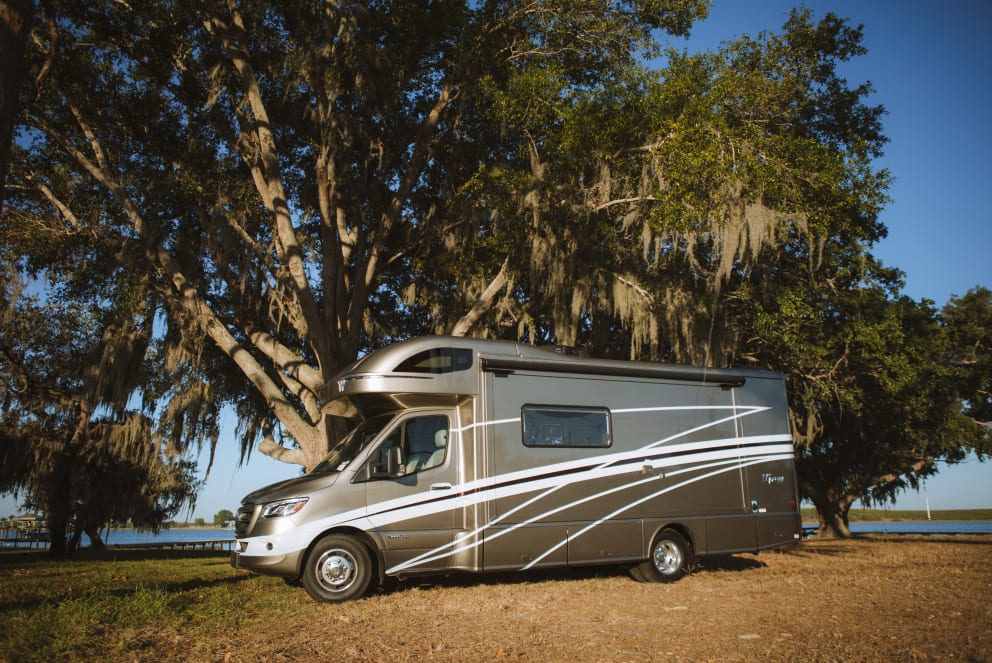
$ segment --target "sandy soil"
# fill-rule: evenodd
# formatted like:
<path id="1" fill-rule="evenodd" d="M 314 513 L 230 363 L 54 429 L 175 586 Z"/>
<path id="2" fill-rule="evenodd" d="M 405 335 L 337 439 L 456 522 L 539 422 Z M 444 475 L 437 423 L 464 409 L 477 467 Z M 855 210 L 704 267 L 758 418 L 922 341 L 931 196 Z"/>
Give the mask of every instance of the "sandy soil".
<path id="1" fill-rule="evenodd" d="M 271 586 L 273 592 L 299 592 L 299 609 L 267 621 L 268 627 L 227 633 L 220 640 L 199 642 L 191 653 L 225 661 L 276 660 L 476 661 L 480 660 L 569 661 L 749 660 L 870 661 L 956 660 L 992 661 L 992 540 L 988 537 L 877 537 L 847 541 L 810 541 L 759 556 L 741 555 L 708 561 L 687 578 L 670 585 L 636 583 L 620 568 L 537 574 L 473 576 L 407 583 L 359 601 L 337 606 L 312 603 L 301 588 Z M 258 596 L 257 611 L 265 612 L 265 596 Z"/>

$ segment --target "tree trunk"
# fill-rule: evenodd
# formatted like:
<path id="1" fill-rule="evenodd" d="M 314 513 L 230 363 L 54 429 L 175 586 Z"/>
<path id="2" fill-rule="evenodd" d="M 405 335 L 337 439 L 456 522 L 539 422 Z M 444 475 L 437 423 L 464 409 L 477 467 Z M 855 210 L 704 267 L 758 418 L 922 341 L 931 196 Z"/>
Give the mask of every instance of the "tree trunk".
<path id="1" fill-rule="evenodd" d="M 71 556 L 80 546 L 82 533 L 82 529 L 78 525 L 73 528 L 71 536 L 68 538 L 67 549 L 67 556 Z"/>
<path id="2" fill-rule="evenodd" d="M 817 537 L 823 539 L 850 538 L 852 534 L 849 528 L 846 512 L 842 513 L 836 509 L 822 509 L 818 508 L 818 528 Z"/>
<path id="3" fill-rule="evenodd" d="M 19 95 L 25 67 L 24 51 L 34 18 L 35 8 L 32 0 L 0 0 L 0 210 L 3 206 L 4 191 L 14 124 L 19 110 Z"/>
<path id="4" fill-rule="evenodd" d="M 851 538 L 852 534 L 849 527 L 848 514 L 854 499 L 847 496 L 838 496 L 832 491 L 827 491 L 826 495 L 815 496 L 811 497 L 818 514 L 818 528 L 817 537 L 825 539 L 846 538 Z"/>
<path id="5" fill-rule="evenodd" d="M 85 525 L 82 530 L 90 538 L 90 547 L 100 549 L 105 549 L 106 545 L 102 538 L 98 528 L 90 524 Z"/>
<path id="6" fill-rule="evenodd" d="M 71 472 L 70 465 L 71 461 L 63 455 L 55 460 L 48 493 L 48 498 L 46 506 L 48 510 L 47 522 L 50 536 L 50 545 L 49 552 L 52 557 L 63 559 L 68 558 L 71 552 L 68 546 L 67 537 L 71 508 L 70 479 Z"/>

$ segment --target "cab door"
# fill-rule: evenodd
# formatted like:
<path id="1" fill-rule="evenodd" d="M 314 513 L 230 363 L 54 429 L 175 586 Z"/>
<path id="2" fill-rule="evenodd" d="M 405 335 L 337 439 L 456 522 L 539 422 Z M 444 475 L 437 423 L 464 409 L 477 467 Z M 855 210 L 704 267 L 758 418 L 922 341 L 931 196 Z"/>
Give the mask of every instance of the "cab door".
<path id="1" fill-rule="evenodd" d="M 367 517 L 382 545 L 387 571 L 401 565 L 404 570 L 436 570 L 449 568 L 455 520 L 460 504 L 454 488 L 457 482 L 457 445 L 447 443 L 451 432 L 453 415 L 446 411 L 420 411 L 408 416 L 398 418 L 369 456 L 363 473 L 366 489 Z M 391 453 L 393 457 L 391 472 L 387 472 Z"/>

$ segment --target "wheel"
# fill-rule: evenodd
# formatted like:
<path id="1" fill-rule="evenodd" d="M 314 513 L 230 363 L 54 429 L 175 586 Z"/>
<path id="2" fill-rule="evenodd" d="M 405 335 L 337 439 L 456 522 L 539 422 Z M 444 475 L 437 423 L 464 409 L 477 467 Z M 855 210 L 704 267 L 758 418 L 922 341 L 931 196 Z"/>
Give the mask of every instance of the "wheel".
<path id="1" fill-rule="evenodd" d="M 683 577 L 687 572 L 692 560 L 692 551 L 691 547 L 683 536 L 673 529 L 665 529 L 657 537 L 652 546 L 649 559 L 636 567 L 632 575 L 647 582 L 673 582 Z"/>
<path id="2" fill-rule="evenodd" d="M 323 602 L 338 602 L 350 600 L 364 595 L 369 588 L 372 576 L 372 559 L 369 550 L 354 537 L 342 534 L 331 534 L 321 539 L 313 548 L 307 558 L 302 578 L 305 589 L 313 599 Z"/>

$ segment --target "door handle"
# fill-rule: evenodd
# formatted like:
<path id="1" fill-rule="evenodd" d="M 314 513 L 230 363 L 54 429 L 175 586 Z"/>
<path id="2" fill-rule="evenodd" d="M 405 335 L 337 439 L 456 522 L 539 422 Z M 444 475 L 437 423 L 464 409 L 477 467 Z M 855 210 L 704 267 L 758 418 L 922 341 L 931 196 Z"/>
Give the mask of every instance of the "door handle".
<path id="1" fill-rule="evenodd" d="M 430 485 L 429 490 L 451 490 L 453 486 L 451 483 L 445 483 L 435 483 Z"/>
<path id="2" fill-rule="evenodd" d="M 645 461 L 641 469 L 641 474 L 644 476 L 656 476 L 660 478 L 665 478 L 666 475 L 663 469 L 653 467 L 648 461 Z"/>

